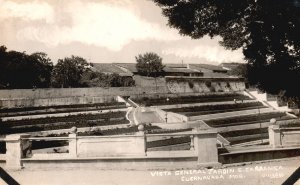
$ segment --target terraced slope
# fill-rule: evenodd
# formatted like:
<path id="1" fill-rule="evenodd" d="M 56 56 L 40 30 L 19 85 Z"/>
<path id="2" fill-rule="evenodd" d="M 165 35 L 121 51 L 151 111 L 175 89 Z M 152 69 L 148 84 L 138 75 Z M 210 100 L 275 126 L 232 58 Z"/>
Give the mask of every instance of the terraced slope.
<path id="1" fill-rule="evenodd" d="M 268 122 L 270 119 L 275 118 L 278 120 L 284 120 L 293 119 L 285 114 L 286 113 L 280 112 L 268 112 L 266 113 L 265 113 L 250 115 L 237 116 L 233 117 L 222 118 L 210 120 L 205 121 L 208 125 L 215 128 L 218 127 L 227 127 L 231 126 L 244 125 L 263 122 Z"/>
<path id="2" fill-rule="evenodd" d="M 226 94 L 210 94 L 195 96 L 182 96 L 165 98 L 160 98 L 162 97 L 156 98 L 147 98 L 147 97 L 136 99 L 131 99 L 135 102 L 146 106 L 151 106 L 156 105 L 154 106 L 163 105 L 181 104 L 194 103 L 214 102 L 231 101 L 235 100 L 233 99 L 240 100 L 250 100 L 251 98 L 247 96 L 241 94 L 235 93 L 230 93 Z"/>
<path id="3" fill-rule="evenodd" d="M 246 103 L 227 104 L 206 105 L 200 106 L 187 107 L 168 109 L 164 109 L 164 111 L 173 112 L 181 114 L 188 116 L 192 116 L 203 115 L 219 113 L 236 111 L 247 110 L 262 108 L 267 108 L 262 103 L 258 102 L 244 102 Z"/>
<path id="4" fill-rule="evenodd" d="M 126 108 L 126 104 L 119 102 L 109 102 L 111 103 L 107 103 L 87 104 L 77 104 L 69 105 L 55 106 L 35 107 L 28 107 L 24 108 L 24 107 L 5 109 L 0 109 L 0 117 L 14 116 L 29 115 L 50 114 L 65 113 L 74 112 L 85 111 L 98 110 L 115 109 L 122 108 Z"/>

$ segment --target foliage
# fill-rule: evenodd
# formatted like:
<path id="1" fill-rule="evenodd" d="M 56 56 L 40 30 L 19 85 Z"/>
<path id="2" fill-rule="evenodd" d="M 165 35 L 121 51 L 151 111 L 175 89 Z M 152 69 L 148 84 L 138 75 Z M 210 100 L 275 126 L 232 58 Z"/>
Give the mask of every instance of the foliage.
<path id="1" fill-rule="evenodd" d="M 52 77 L 51 82 L 53 87 L 82 87 L 81 80 L 80 82 L 83 73 L 89 70 L 90 65 L 89 65 L 85 59 L 77 56 L 73 56 L 69 57 L 71 58 L 67 57 L 63 59 L 59 59 L 52 72 Z"/>
<path id="2" fill-rule="evenodd" d="M 242 1 L 236 0 L 227 0 L 226 3 L 222 0 L 192 0 L 188 1 L 180 0 L 154 0 L 162 9 L 163 13 L 168 19 L 169 26 L 178 29 L 181 34 L 190 36 L 194 39 L 199 39 L 206 35 L 211 37 L 220 36 L 221 39 L 220 44 L 227 49 L 236 50 L 234 49 L 242 48 L 245 59 L 248 63 L 248 78 L 250 85 L 255 85 L 259 88 L 271 93 L 276 93 L 283 92 L 286 97 L 300 97 L 300 88 L 296 85 L 300 80 L 300 4 L 298 0 L 246 0 Z"/>
<path id="3" fill-rule="evenodd" d="M 85 86 L 92 87 L 127 87 L 134 86 L 135 84 L 135 82 L 131 76 L 121 76 L 115 73 L 111 74 L 107 74 L 96 72 L 90 71 L 86 71 L 83 75 L 81 81 Z"/>
<path id="4" fill-rule="evenodd" d="M 136 66 L 138 73 L 144 76 L 155 77 L 162 75 L 164 66 L 162 63 L 162 58 L 158 55 L 155 53 L 150 52 L 142 55 L 140 53 L 136 58 L 136 62 L 137 62 Z"/>
<path id="5" fill-rule="evenodd" d="M 246 78 L 247 76 L 247 64 L 238 64 L 237 66 L 227 72 L 228 75 L 236 76 Z"/>
<path id="6" fill-rule="evenodd" d="M 50 81 L 51 72 L 53 65 L 51 61 L 45 53 L 39 52 L 29 55 L 24 52 L 11 51 L 7 51 L 7 48 L 4 46 L 0 46 L 0 88 L 20 88 L 49 87 Z"/>

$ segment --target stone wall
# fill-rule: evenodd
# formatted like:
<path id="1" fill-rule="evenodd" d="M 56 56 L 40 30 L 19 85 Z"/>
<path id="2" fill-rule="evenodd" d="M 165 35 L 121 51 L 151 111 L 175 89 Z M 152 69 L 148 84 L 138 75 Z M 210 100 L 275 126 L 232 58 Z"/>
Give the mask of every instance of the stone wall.
<path id="1" fill-rule="evenodd" d="M 52 98 L 75 97 L 101 97 L 106 95 L 109 96 L 125 95 L 132 94 L 141 94 L 144 92 L 146 92 L 150 94 L 153 93 L 164 93 L 168 92 L 166 88 L 161 88 L 161 87 L 157 89 L 154 87 L 142 87 L 144 88 L 136 87 L 118 87 L 104 88 L 98 87 L 96 88 L 55 88 L 37 89 L 33 90 L 29 89 L 20 89 L 4 90 L 0 90 L 0 98 L 1 100 L 6 99 L 18 99 L 22 98 L 33 99 L 45 99 Z"/>
<path id="2" fill-rule="evenodd" d="M 201 93 L 224 92 L 231 92 L 242 91 L 245 89 L 245 85 L 242 79 L 236 78 L 213 78 L 191 77 L 166 77 L 166 79 L 162 79 L 158 78 L 158 83 L 157 87 L 153 84 L 155 80 L 148 80 L 149 86 L 126 87 L 96 88 L 58 88 L 36 89 L 24 89 L 0 90 L 0 108 L 29 107 L 49 106 L 62 105 L 81 104 L 102 103 L 115 101 L 117 96 L 129 96 L 133 98 L 135 97 L 148 96 L 148 97 L 155 96 L 164 96 L 172 94 L 186 94 Z"/>
<path id="3" fill-rule="evenodd" d="M 144 87 L 145 88 L 133 87 L 123 87 L 118 88 L 66 88 L 38 89 L 34 90 L 26 89 L 0 90 L 0 108 L 30 107 L 51 106 L 61 105 L 84 104 L 103 103 L 116 101 L 117 96 L 126 96 L 131 95 L 135 96 L 157 94 L 165 94 L 168 92 L 166 88 Z"/>
<path id="4" fill-rule="evenodd" d="M 243 79 L 235 78 L 207 78 L 199 77 L 201 78 L 193 77 L 188 77 L 184 78 L 180 77 L 167 77 L 166 82 L 168 89 L 171 93 L 197 93 L 218 92 L 232 92 L 241 91 L 245 90 L 245 85 Z"/>

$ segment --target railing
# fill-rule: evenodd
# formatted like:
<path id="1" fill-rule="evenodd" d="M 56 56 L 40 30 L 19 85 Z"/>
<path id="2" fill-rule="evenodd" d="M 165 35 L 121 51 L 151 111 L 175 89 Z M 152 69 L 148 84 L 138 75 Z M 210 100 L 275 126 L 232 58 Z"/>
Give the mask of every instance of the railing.
<path id="1" fill-rule="evenodd" d="M 171 152 L 164 153 L 164 157 L 174 157 L 175 154 L 181 157 L 189 157 L 193 156 L 198 158 L 198 163 L 218 163 L 217 140 L 217 133 L 213 130 L 193 130 L 192 132 L 186 133 L 151 134 L 145 134 L 144 131 L 140 131 L 133 135 L 122 135 L 100 136 L 78 136 L 75 133 L 71 134 L 67 137 L 32 137 L 28 134 L 14 135 L 8 135 L 5 140 L 7 152 L 4 154 L 6 159 L 6 164 L 8 168 L 19 169 L 22 167 L 22 162 L 24 159 L 29 160 L 38 160 L 69 159 L 77 159 L 109 157 L 115 157 L 148 158 L 154 155 L 158 156 L 162 153 L 159 151 L 151 150 L 150 143 L 154 141 L 162 142 L 166 141 L 173 141 L 177 139 L 181 142 L 177 143 L 173 143 L 174 145 L 183 144 L 185 145 L 185 149 L 176 149 Z M 65 152 L 61 153 L 54 152 L 50 153 L 43 151 L 34 150 L 36 142 L 59 142 L 66 141 L 63 145 Z M 173 147 L 172 143 L 163 143 L 160 147 Z M 183 138 L 183 143 L 179 140 Z M 52 148 L 48 146 L 47 149 Z"/>
<path id="2" fill-rule="evenodd" d="M 300 146 L 300 127 L 294 127 L 284 128 L 280 128 L 279 125 L 272 125 L 270 126 L 269 127 L 269 141 L 270 145 L 274 148 L 280 147 L 299 146 Z"/>

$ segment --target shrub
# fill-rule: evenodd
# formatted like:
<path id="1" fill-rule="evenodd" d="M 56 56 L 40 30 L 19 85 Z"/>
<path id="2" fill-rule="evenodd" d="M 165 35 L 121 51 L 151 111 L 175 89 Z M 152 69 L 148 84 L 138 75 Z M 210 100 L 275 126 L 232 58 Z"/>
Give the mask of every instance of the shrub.
<path id="1" fill-rule="evenodd" d="M 205 84 L 208 88 L 211 87 L 211 82 L 210 81 L 206 81 Z"/>
<path id="2" fill-rule="evenodd" d="M 194 86 L 193 82 L 188 82 L 189 87 L 192 89 Z"/>
<path id="3" fill-rule="evenodd" d="M 209 88 L 210 92 L 216 92 L 216 91 L 215 87 L 211 86 Z"/>

